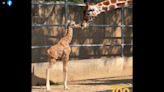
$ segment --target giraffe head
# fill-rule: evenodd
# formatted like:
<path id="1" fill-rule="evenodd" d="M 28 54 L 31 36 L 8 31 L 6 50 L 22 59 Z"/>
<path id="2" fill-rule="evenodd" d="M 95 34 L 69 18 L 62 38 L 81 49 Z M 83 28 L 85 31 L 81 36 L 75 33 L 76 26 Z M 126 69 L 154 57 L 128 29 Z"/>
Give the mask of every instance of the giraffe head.
<path id="1" fill-rule="evenodd" d="M 83 19 L 81 26 L 83 26 L 81 28 L 82 30 L 87 27 L 88 23 L 92 21 L 93 21 L 93 20 L 100 12 L 98 8 L 99 7 L 97 7 L 94 5 L 89 5 L 87 2 L 86 7 L 87 5 L 87 9 L 82 12 L 84 12 Z"/>
<path id="2" fill-rule="evenodd" d="M 88 2 L 86 6 L 87 6 L 86 12 L 86 16 L 91 17 L 96 17 L 100 12 L 100 11 L 96 5 L 89 5 Z"/>
<path id="3" fill-rule="evenodd" d="M 86 29 L 88 24 L 91 20 L 92 22 L 94 18 L 97 17 L 98 14 L 111 10 L 122 6 L 131 5 L 133 4 L 133 0 L 105 0 L 101 1 L 93 5 L 89 5 L 87 2 L 87 6 L 86 4 L 87 8 L 88 9 L 84 10 L 84 14 L 83 19 L 81 26 L 82 26 L 81 29 L 83 30 L 85 27 Z"/>
<path id="4" fill-rule="evenodd" d="M 67 23 L 67 28 L 81 28 L 81 26 L 80 25 L 75 23 L 75 21 L 72 21 L 68 20 Z"/>

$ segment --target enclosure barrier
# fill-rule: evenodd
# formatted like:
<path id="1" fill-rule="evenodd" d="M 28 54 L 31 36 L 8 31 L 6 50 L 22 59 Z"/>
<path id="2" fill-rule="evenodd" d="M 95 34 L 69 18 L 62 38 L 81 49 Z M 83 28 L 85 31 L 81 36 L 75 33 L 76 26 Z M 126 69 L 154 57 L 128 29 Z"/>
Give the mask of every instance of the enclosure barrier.
<path id="1" fill-rule="evenodd" d="M 90 27 L 121 27 L 121 44 L 113 44 L 109 45 L 101 44 L 89 44 L 83 45 L 85 44 L 74 45 L 70 45 L 70 47 L 80 47 L 84 46 L 82 47 L 86 46 L 84 47 L 102 46 L 121 46 L 122 48 L 121 57 L 125 56 L 124 55 L 123 50 L 124 52 L 124 46 L 130 45 L 131 46 L 134 44 L 124 44 L 123 34 L 124 28 L 125 27 L 133 27 L 133 25 L 124 25 L 124 8 L 131 8 L 131 9 L 134 7 L 119 7 L 122 8 L 121 13 L 122 20 L 122 24 L 120 25 L 87 25 Z M 65 30 L 66 29 L 67 23 L 67 9 L 68 5 L 71 6 L 71 5 L 74 6 L 86 6 L 86 4 L 68 4 L 67 1 L 69 0 L 65 0 L 65 3 L 57 3 L 43 2 L 44 3 L 36 2 L 32 2 L 32 4 L 36 4 L 49 5 L 65 5 L 65 24 L 53 25 L 55 24 L 45 24 L 47 25 L 41 24 L 32 24 L 32 26 L 65 26 Z M 54 45 L 50 45 L 48 46 L 33 46 L 31 47 L 32 49 L 37 48 L 48 48 Z"/>

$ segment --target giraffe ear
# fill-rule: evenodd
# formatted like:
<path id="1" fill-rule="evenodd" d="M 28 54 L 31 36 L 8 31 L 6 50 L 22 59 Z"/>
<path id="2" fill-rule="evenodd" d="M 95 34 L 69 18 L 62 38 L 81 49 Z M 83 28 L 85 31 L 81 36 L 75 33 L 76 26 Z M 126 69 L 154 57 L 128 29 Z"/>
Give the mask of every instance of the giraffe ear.
<path id="1" fill-rule="evenodd" d="M 88 2 L 87 4 L 87 10 L 91 9 L 90 8 L 90 6 Z"/>

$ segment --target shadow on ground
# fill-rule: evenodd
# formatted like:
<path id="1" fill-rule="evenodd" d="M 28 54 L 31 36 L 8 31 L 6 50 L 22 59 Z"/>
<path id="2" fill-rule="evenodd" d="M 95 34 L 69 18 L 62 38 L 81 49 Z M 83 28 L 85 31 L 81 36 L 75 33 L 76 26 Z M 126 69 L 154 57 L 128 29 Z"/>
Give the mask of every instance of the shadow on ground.
<path id="1" fill-rule="evenodd" d="M 32 73 L 31 74 L 31 78 L 36 81 L 32 81 L 31 79 L 32 83 L 33 85 L 34 83 L 33 87 L 34 85 L 37 86 L 45 86 L 46 85 L 46 79 L 44 78 L 40 78 L 36 76 Z M 50 82 L 51 85 L 55 85 L 55 83 L 51 81 Z M 44 84 L 39 84 L 39 82 L 45 82 Z M 37 81 L 38 81 L 38 82 L 37 83 Z"/>
<path id="2" fill-rule="evenodd" d="M 116 80 L 98 80 L 92 79 L 90 80 L 86 80 L 88 81 L 92 81 L 92 83 L 79 83 L 79 85 L 108 85 L 121 84 L 129 84 L 127 83 L 132 84 L 133 79 L 132 81 L 132 79 L 128 79 Z"/>
<path id="3" fill-rule="evenodd" d="M 33 85 L 38 86 L 45 86 L 46 84 L 46 79 L 45 78 L 41 78 L 34 75 L 34 69 L 33 67 L 33 72 L 31 74 L 31 80 L 32 78 L 31 82 L 32 84 L 30 85 L 35 86 Z M 52 85 L 56 84 L 54 82 L 50 81 L 50 84 Z M 43 83 L 45 84 L 39 84 L 39 82 Z M 34 80 L 36 81 L 33 81 Z"/>

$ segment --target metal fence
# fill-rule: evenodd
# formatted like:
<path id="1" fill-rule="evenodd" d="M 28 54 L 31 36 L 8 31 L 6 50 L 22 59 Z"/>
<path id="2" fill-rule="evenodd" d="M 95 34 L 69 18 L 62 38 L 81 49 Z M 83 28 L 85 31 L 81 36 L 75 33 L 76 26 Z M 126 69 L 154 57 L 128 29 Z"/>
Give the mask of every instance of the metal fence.
<path id="1" fill-rule="evenodd" d="M 121 44 L 113 44 L 109 45 L 101 44 L 86 44 L 72 45 L 69 46 L 73 47 L 80 47 L 84 46 L 82 47 L 86 46 L 84 47 L 102 46 L 121 46 L 122 48 L 121 56 L 123 57 L 124 55 L 124 46 L 131 45 L 131 46 L 134 44 L 124 44 L 123 31 L 124 33 L 124 27 L 133 27 L 133 25 L 124 25 L 124 8 L 131 8 L 131 9 L 134 7 L 119 7 L 122 8 L 122 12 L 121 13 L 122 17 L 122 21 L 121 23 L 123 24 L 119 25 L 87 25 L 90 27 L 121 27 Z M 44 5 L 42 4 L 46 5 L 65 5 L 65 24 L 61 24 L 57 25 L 49 24 L 43 25 L 45 24 L 32 24 L 32 26 L 65 26 L 65 30 L 66 29 L 67 23 L 67 7 L 70 6 L 86 6 L 86 4 L 68 4 L 68 2 L 67 4 L 68 0 L 65 0 L 65 3 L 64 4 L 62 3 L 57 3 L 43 2 L 44 3 L 36 2 L 32 2 L 32 4 L 40 4 Z M 54 45 L 50 45 L 48 46 L 31 46 L 32 49 L 37 48 L 48 48 Z"/>

